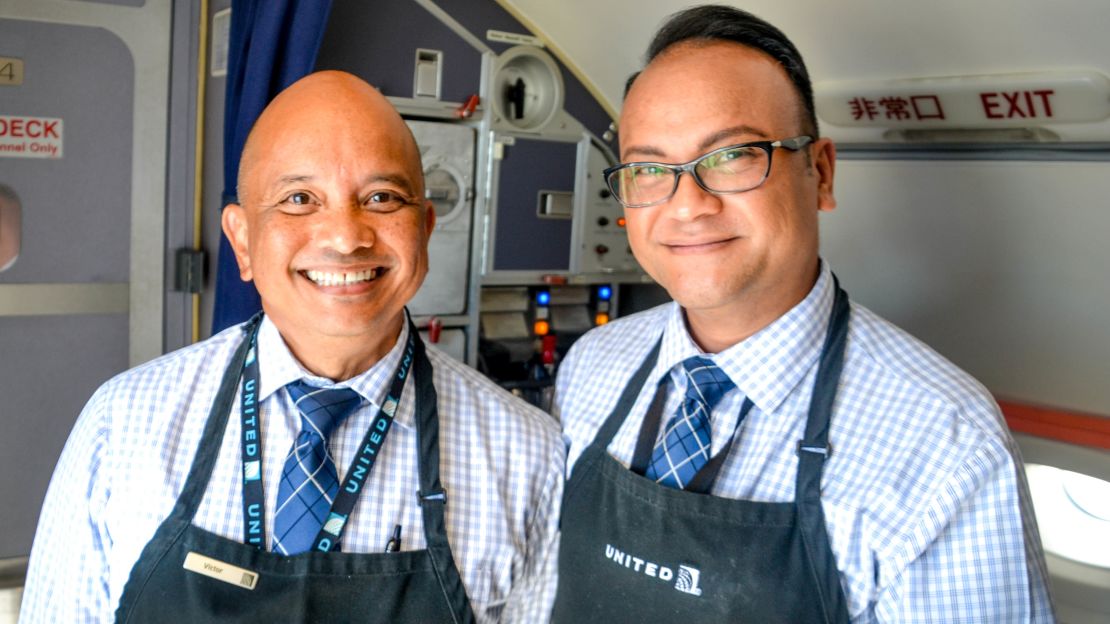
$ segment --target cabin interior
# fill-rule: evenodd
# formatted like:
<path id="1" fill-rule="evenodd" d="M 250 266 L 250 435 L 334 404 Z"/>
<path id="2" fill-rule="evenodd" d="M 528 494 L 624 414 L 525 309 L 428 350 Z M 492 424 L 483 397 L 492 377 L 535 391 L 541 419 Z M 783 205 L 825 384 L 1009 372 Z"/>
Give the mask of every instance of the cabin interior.
<path id="1" fill-rule="evenodd" d="M 428 192 L 439 216 L 430 245 L 431 270 L 410 311 L 425 338 L 540 407 L 548 405 L 561 354 L 588 329 L 669 299 L 638 266 L 625 237 L 621 207 L 606 190 L 599 171 L 617 162 L 622 91 L 656 27 L 685 1 L 398 0 L 279 3 L 291 11 L 271 56 L 234 44 L 233 12 L 264 3 L 212 0 L 7 0 L 0 4 L 0 185 L 13 191 L 0 198 L 0 397 L 0 559 L 0 622 L 14 621 L 39 509 L 55 462 L 81 406 L 102 382 L 130 367 L 199 340 L 245 317 L 250 298 L 220 243 L 219 213 L 229 196 L 224 150 L 251 95 L 228 77 L 284 67 L 343 69 L 377 86 L 406 118 L 421 148 Z M 1061 623 L 1110 622 L 1110 244 L 1110 41 L 1104 36 L 1110 5 L 1096 0 L 935 2 L 729 0 L 777 25 L 798 44 L 814 81 L 821 132 L 837 143 L 836 211 L 821 215 L 821 251 L 853 298 L 904 328 L 974 375 L 994 394 L 1023 453 Z M 317 51 L 295 41 L 318 36 Z"/>

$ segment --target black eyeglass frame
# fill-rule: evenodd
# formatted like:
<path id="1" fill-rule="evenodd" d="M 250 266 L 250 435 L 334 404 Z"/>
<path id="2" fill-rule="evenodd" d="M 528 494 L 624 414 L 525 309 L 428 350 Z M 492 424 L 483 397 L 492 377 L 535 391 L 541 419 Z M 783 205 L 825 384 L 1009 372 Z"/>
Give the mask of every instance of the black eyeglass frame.
<path id="1" fill-rule="evenodd" d="M 661 204 L 671 199 L 675 193 L 682 173 L 689 173 L 700 188 L 710 193 L 717 194 L 732 194 L 750 191 L 762 185 L 769 176 L 775 148 L 782 148 L 795 152 L 814 142 L 815 138 L 809 135 L 798 136 L 774 141 L 757 141 L 726 146 L 715 149 L 693 160 L 683 164 L 675 164 L 645 161 L 623 163 L 603 170 L 604 181 L 615 199 L 627 208 L 642 208 Z M 746 189 L 725 191 L 716 190 L 708 187 L 697 173 L 696 168 L 703 161 L 720 153 L 741 148 L 750 148 L 752 147 L 762 149 L 767 155 L 767 167 L 758 183 Z M 623 201 L 613 175 L 621 170 L 636 166 L 652 166 L 664 168 L 673 173 L 673 183 L 671 191 L 662 199 L 646 203 L 630 204 Z"/>

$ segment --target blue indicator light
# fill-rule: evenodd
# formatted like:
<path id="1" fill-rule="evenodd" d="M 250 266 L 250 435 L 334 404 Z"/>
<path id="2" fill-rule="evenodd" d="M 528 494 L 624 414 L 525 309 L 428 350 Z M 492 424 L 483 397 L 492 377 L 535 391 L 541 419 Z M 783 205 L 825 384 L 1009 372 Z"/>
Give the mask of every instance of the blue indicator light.
<path id="1" fill-rule="evenodd" d="M 550 293 L 547 291 L 539 291 L 536 296 L 536 300 L 537 304 L 545 306 L 550 303 Z"/>
<path id="2" fill-rule="evenodd" d="M 598 299 L 605 301 L 610 300 L 612 295 L 612 291 L 611 287 L 607 286 L 601 286 L 598 290 Z"/>

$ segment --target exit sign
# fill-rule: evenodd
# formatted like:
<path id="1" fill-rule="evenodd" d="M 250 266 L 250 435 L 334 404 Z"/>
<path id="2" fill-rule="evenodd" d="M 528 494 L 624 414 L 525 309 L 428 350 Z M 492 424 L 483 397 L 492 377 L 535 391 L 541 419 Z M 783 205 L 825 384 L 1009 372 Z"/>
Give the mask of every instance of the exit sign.
<path id="1" fill-rule="evenodd" d="M 1016 127 L 1050 123 L 1098 122 L 1110 116 L 1110 80 L 1096 71 L 1059 71 L 1001 75 L 963 76 L 900 80 L 820 83 L 815 86 L 815 98 L 818 117 L 831 124 L 841 126 L 889 128 L 973 128 Z"/>

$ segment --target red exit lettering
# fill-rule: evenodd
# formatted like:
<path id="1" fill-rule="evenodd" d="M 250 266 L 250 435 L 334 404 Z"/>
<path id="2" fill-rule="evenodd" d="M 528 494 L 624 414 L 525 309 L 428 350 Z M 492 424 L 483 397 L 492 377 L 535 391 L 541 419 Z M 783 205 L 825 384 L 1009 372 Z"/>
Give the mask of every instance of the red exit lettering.
<path id="1" fill-rule="evenodd" d="M 1051 102 L 1051 96 L 1055 94 L 1054 90 L 1031 90 L 1010 92 L 988 92 L 980 93 L 984 113 L 988 119 L 1033 118 L 1043 117 L 1048 118 L 1054 117 Z"/>
<path id="2" fill-rule="evenodd" d="M 57 120 L 48 121 L 48 120 L 16 118 L 0 118 L 0 137 L 27 138 L 59 138 L 57 131 Z"/>

